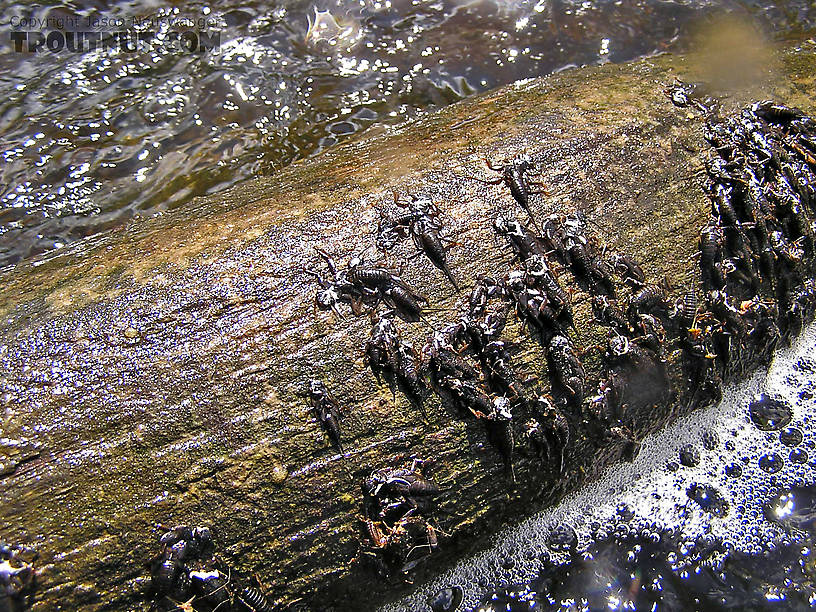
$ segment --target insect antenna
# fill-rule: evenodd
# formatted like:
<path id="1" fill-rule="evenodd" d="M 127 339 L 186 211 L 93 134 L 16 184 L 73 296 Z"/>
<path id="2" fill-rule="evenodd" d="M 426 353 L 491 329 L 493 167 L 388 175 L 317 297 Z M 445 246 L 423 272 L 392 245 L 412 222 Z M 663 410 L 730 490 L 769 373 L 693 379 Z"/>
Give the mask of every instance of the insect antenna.
<path id="1" fill-rule="evenodd" d="M 335 264 L 332 258 L 325 251 L 318 247 L 315 247 L 315 249 L 318 253 L 324 260 L 329 268 L 332 276 L 336 278 L 337 274 L 337 269 Z"/>

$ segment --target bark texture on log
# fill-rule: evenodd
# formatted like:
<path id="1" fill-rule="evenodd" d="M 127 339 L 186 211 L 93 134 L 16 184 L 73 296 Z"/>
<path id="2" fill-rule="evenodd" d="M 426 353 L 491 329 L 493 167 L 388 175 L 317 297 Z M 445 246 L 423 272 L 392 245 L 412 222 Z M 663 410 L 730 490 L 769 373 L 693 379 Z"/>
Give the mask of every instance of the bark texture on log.
<path id="1" fill-rule="evenodd" d="M 684 58 L 664 56 L 627 64 L 588 68 L 517 84 L 472 99 L 360 143 L 343 146 L 180 211 L 136 223 L 118 233 L 3 273 L 0 277 L 0 398 L 4 412 L 0 451 L 0 538 L 38 549 L 36 609 L 146 609 L 145 590 L 160 525 L 209 525 L 220 554 L 245 572 L 256 572 L 281 605 L 299 598 L 316 609 L 371 606 L 408 588 L 378 582 L 348 561 L 357 554 L 361 511 L 360 478 L 374 469 L 398 464 L 414 455 L 427 461 L 426 473 L 444 487 L 437 519 L 448 536 L 417 577 L 475 546 L 505 522 L 555 501 L 622 455 L 623 443 L 598 451 L 586 440 L 575 440 L 563 478 L 520 456 L 516 464 L 518 487 L 509 486 L 495 450 L 486 442 L 483 429 L 456 418 L 436 401 L 427 402 L 428 424 L 398 395 L 396 404 L 362 364 L 362 346 L 369 333 L 368 317 L 337 319 L 314 310 L 315 281 L 304 269 L 323 269 L 315 246 L 334 254 L 341 265 L 372 243 L 380 208 L 392 200 L 392 191 L 424 193 L 440 203 L 457 244 L 449 253 L 451 269 L 464 288 L 480 273 L 501 276 L 511 265 L 490 229 L 496 213 L 508 211 L 526 220 L 505 189 L 462 178 L 468 174 L 490 178 L 482 159 L 510 157 L 524 150 L 546 161 L 541 178 L 551 195 L 531 200 L 538 217 L 577 209 L 586 213 L 598 237 L 613 248 L 637 256 L 652 281 L 683 285 L 694 277 L 698 233 L 711 208 L 701 188 L 702 122 L 697 114 L 670 105 L 662 88 L 688 71 Z M 744 98 L 771 97 L 813 113 L 815 63 L 812 44 L 778 54 L 777 70 Z M 349 414 L 342 424 L 345 454 L 335 453 L 299 392 L 309 378 L 323 378 Z M 404 277 L 431 299 L 430 323 L 455 320 L 457 295 L 442 274 L 421 257 L 408 264 Z M 636 438 L 656 429 L 683 409 L 682 394 L 631 418 Z M 593 324 L 585 292 L 575 293 L 576 345 L 588 347 L 605 341 L 605 330 Z M 526 338 L 522 360 L 548 386 L 542 348 Z M 402 334 L 421 346 L 428 331 L 423 325 L 401 325 Z M 588 353 L 585 366 L 596 381 L 600 363 Z"/>

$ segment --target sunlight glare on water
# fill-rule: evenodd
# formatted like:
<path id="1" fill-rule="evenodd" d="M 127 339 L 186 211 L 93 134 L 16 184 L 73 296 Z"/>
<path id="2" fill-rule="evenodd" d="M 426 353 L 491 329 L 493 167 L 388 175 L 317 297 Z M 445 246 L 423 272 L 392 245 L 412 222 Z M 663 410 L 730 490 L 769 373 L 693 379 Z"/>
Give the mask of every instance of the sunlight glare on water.
<path id="1" fill-rule="evenodd" d="M 195 196 L 217 192 L 251 176 L 271 174 L 295 160 L 314 155 L 375 125 L 389 126 L 499 85 L 583 64 L 618 62 L 661 51 L 683 49 L 695 23 L 723 9 L 752 15 L 766 31 L 784 32 L 816 23 L 816 9 L 803 0 L 764 5 L 753 0 L 703 2 L 514 0 L 298 0 L 270 4 L 228 1 L 213 5 L 197 2 L 174 5 L 120 1 L 105 5 L 83 2 L 47 5 L 0 1 L 6 31 L 12 18 L 115 20 L 130 32 L 155 30 L 156 39 L 131 52 L 115 48 L 80 52 L 18 52 L 5 40 L 0 56 L 0 267 L 104 231 L 114 231 L 132 218 L 179 207 Z M 199 53 L 184 53 L 170 46 L 176 20 L 208 20 L 205 30 L 220 35 L 218 47 Z"/>

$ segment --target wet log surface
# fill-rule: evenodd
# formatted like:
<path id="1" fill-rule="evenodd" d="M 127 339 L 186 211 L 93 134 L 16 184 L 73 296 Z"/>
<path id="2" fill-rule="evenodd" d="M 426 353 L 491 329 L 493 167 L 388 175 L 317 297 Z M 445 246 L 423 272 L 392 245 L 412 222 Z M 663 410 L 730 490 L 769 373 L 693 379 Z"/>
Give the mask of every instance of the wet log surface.
<path id="1" fill-rule="evenodd" d="M 500 458 L 481 426 L 434 399 L 427 401 L 427 423 L 400 393 L 395 400 L 363 364 L 363 346 L 371 328 L 368 316 L 339 318 L 314 310 L 315 280 L 305 269 L 324 270 L 315 246 L 330 252 L 341 265 L 372 244 L 380 209 L 392 201 L 392 190 L 425 194 L 439 203 L 455 243 L 448 255 L 453 275 L 467 289 L 479 273 L 500 276 L 516 265 L 495 237 L 491 221 L 501 212 L 527 220 L 505 189 L 461 177 L 492 178 L 482 159 L 511 157 L 524 150 L 543 163 L 541 179 L 550 193 L 530 199 L 537 217 L 580 210 L 589 218 L 593 234 L 612 249 L 636 256 L 652 283 L 667 280 L 679 292 L 695 279 L 699 232 L 712 209 L 702 187 L 703 122 L 696 111 L 674 107 L 662 89 L 690 69 L 682 58 L 658 57 L 625 65 L 590 68 L 518 84 L 452 106 L 395 131 L 333 151 L 177 212 L 136 223 L 117 234 L 3 273 L 0 279 L 0 398 L 4 412 L 0 451 L 0 536 L 6 542 L 39 551 L 33 609 L 148 609 L 149 560 L 157 553 L 161 525 L 206 525 L 212 528 L 219 556 L 246 574 L 257 573 L 272 600 L 282 605 L 297 601 L 313 609 L 370 608 L 411 588 L 397 580 L 391 583 L 350 562 L 360 552 L 362 502 L 360 480 L 374 469 L 398 466 L 413 457 L 425 459 L 424 473 L 443 487 L 434 518 L 442 533 L 439 550 L 416 569 L 415 580 L 480 545 L 501 525 L 554 502 L 628 452 L 628 439 L 599 442 L 580 426 L 580 412 L 570 416 L 574 431 L 565 473 L 519 451 L 514 459 L 517 484 L 508 483 Z M 779 53 L 776 69 L 752 91 L 725 101 L 729 105 L 771 97 L 813 113 L 814 46 Z M 669 357 L 672 392 L 634 404 L 625 421 L 636 440 L 690 408 L 689 384 L 675 357 Z M 443 275 L 422 257 L 409 262 L 402 276 L 431 300 L 426 319 L 435 326 L 457 319 L 457 295 Z M 341 424 L 344 453 L 335 451 L 300 392 L 310 378 L 323 379 L 348 414 Z M 606 342 L 606 330 L 593 322 L 586 291 L 575 288 L 573 345 L 584 350 Z M 538 380 L 528 386 L 549 390 L 550 378 L 543 348 L 511 322 L 507 335 L 523 342 L 519 360 Z M 600 351 L 587 350 L 584 357 L 591 393 L 600 375 Z M 403 336 L 421 347 L 430 331 L 424 324 L 399 324 Z M 394 256 L 407 258 L 413 250 L 407 242 Z"/>

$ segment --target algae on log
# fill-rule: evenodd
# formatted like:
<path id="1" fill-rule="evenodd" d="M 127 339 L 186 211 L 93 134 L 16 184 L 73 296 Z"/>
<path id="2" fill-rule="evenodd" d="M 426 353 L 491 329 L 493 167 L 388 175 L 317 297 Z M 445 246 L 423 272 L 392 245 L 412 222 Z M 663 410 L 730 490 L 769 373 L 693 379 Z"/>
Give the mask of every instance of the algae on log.
<path id="1" fill-rule="evenodd" d="M 428 424 L 398 395 L 396 404 L 362 364 L 362 345 L 369 333 L 368 317 L 336 319 L 314 311 L 316 284 L 305 268 L 322 265 L 314 249 L 321 246 L 343 262 L 371 244 L 380 208 L 392 199 L 392 190 L 426 194 L 440 203 L 457 243 L 449 253 L 451 268 L 464 287 L 479 274 L 503 275 L 510 262 L 493 237 L 491 221 L 500 212 L 520 213 L 506 190 L 461 177 L 484 174 L 483 157 L 506 158 L 525 150 L 545 161 L 542 179 L 551 195 L 532 198 L 536 214 L 584 210 L 606 245 L 637 256 L 651 279 L 681 285 L 692 279 L 698 232 L 711 208 L 701 188 L 702 122 L 698 116 L 668 103 L 661 89 L 689 69 L 683 58 L 664 56 L 626 64 L 587 68 L 517 84 L 482 95 L 361 143 L 338 146 L 325 154 L 162 217 L 142 221 L 112 235 L 3 272 L 0 296 L 0 385 L 4 417 L 0 448 L 0 512 L 3 541 L 38 549 L 35 609 L 146 609 L 147 561 L 157 552 L 158 524 L 210 525 L 220 555 L 242 571 L 256 572 L 279 604 L 300 600 L 317 609 L 373 606 L 408 588 L 378 582 L 348 561 L 358 552 L 361 474 L 416 456 L 428 460 L 428 474 L 446 487 L 439 499 L 445 538 L 417 578 L 480 543 L 501 524 L 555 501 L 622 455 L 622 445 L 611 445 L 595 456 L 586 440 L 575 441 L 564 478 L 518 459 L 518 487 L 508 486 L 499 460 L 480 429 L 458 419 L 437 402 L 427 402 Z M 810 45 L 779 54 L 778 70 L 750 96 L 774 98 L 812 112 L 815 62 Z M 298 391 L 309 378 L 323 378 L 349 413 L 343 424 L 344 454 L 334 452 Z M 457 296 L 443 276 L 422 258 L 409 264 L 403 277 L 432 299 L 431 324 L 454 319 Z M 587 347 L 603 341 L 602 329 L 593 324 L 585 293 L 575 295 L 576 344 Z M 637 438 L 663 425 L 682 405 L 666 402 L 632 423 Z M 546 386 L 546 369 L 540 347 L 526 338 L 523 359 Z M 420 324 L 401 328 L 420 345 L 428 330 Z M 587 356 L 589 375 L 596 378 L 600 365 Z"/>

